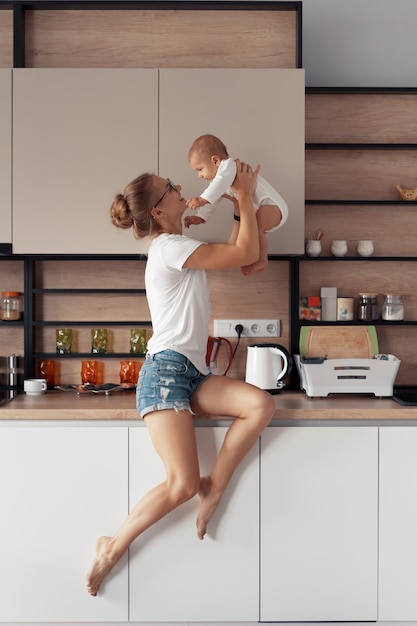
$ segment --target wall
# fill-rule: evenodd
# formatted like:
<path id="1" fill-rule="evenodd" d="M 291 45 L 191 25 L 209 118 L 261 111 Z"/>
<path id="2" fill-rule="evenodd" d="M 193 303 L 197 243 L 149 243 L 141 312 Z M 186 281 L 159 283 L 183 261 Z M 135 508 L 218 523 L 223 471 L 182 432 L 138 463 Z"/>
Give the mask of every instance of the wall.
<path id="1" fill-rule="evenodd" d="M 415 87 L 417 83 L 417 39 L 416 35 L 417 13 L 417 2 L 413 0 L 303 0 L 303 64 L 306 70 L 306 86 L 340 86 Z"/>

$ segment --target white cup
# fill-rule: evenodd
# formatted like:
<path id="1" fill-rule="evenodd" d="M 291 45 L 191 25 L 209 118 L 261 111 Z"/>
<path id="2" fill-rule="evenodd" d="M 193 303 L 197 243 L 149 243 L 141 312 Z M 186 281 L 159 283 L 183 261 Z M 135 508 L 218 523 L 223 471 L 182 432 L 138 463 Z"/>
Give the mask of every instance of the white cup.
<path id="1" fill-rule="evenodd" d="M 308 256 L 315 257 L 320 255 L 321 253 L 321 241 L 316 239 L 308 239 L 306 242 L 306 253 Z"/>
<path id="2" fill-rule="evenodd" d="M 24 380 L 24 390 L 27 395 L 40 395 L 45 392 L 47 388 L 47 384 L 46 379 L 28 379 Z"/>
<path id="3" fill-rule="evenodd" d="M 346 240 L 333 240 L 331 244 L 331 251 L 332 255 L 338 257 L 342 257 L 346 255 L 348 251 L 348 244 Z"/>
<path id="4" fill-rule="evenodd" d="M 374 251 L 374 245 L 372 240 L 362 240 L 358 242 L 357 251 L 359 255 L 363 257 L 367 257 L 372 255 Z"/>

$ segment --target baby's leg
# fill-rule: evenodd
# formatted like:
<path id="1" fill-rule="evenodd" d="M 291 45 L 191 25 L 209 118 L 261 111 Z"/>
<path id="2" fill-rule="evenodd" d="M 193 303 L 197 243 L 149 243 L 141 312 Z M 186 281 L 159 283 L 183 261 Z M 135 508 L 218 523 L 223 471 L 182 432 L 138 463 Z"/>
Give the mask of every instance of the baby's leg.
<path id="1" fill-rule="evenodd" d="M 274 228 L 280 223 L 282 216 L 280 209 L 277 205 L 265 205 L 260 207 L 256 213 L 259 235 L 259 260 L 250 265 L 242 267 L 241 270 L 244 275 L 251 275 L 265 270 L 268 263 L 268 244 L 266 234 L 268 231 Z"/>

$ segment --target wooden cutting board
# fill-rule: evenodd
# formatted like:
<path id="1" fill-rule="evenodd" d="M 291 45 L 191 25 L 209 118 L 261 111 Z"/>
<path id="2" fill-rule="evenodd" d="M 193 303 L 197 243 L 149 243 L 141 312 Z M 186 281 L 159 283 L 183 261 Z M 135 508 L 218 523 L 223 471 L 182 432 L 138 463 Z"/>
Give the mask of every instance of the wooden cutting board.
<path id="1" fill-rule="evenodd" d="M 325 356 L 330 359 L 349 358 L 372 358 L 373 355 L 379 353 L 378 341 L 375 326 L 338 326 L 303 326 L 300 330 L 300 336 L 299 347 L 301 356 L 316 357 L 320 357 Z"/>

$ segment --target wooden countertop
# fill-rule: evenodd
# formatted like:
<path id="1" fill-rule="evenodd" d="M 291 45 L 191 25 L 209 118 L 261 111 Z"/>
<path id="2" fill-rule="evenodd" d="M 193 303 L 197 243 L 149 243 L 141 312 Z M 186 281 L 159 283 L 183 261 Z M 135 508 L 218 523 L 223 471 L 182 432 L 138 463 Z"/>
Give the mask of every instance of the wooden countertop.
<path id="1" fill-rule="evenodd" d="M 135 407 L 135 391 L 118 392 L 108 396 L 104 395 L 84 393 L 78 396 L 75 392 L 50 391 L 40 396 L 28 396 L 21 394 L 11 401 L 0 407 L 0 420 L 80 420 L 133 421 L 142 423 Z M 402 406 L 390 398 L 378 398 L 348 394 L 331 396 L 327 398 L 309 398 L 301 391 L 284 391 L 274 397 L 277 408 L 275 418 L 279 422 L 345 420 L 417 420 L 417 407 Z M 223 416 L 212 416 L 216 419 L 220 420 Z M 202 414 L 198 419 L 207 419 Z"/>

